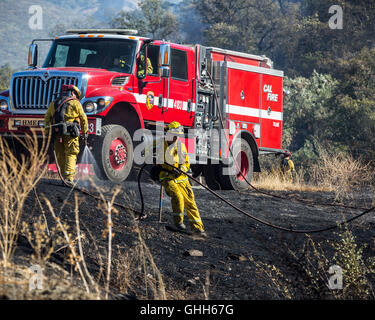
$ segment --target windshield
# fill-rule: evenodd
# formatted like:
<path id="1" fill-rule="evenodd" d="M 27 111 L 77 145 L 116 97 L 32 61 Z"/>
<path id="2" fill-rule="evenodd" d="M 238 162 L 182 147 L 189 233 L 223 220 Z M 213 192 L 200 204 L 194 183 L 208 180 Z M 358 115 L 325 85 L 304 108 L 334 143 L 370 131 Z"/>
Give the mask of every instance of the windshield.
<path id="1" fill-rule="evenodd" d="M 43 66 L 44 68 L 53 67 L 82 67 L 106 69 L 112 71 L 127 73 L 131 73 L 133 68 L 133 64 L 135 57 L 137 42 L 138 41 L 122 39 L 97 39 L 84 39 L 80 38 L 78 39 L 63 39 L 54 41 Z"/>

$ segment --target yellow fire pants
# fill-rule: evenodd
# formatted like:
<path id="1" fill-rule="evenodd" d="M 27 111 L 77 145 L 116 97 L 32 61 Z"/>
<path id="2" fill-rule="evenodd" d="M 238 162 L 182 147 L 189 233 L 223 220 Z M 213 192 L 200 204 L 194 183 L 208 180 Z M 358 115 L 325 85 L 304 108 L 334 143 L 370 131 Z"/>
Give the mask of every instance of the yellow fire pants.
<path id="1" fill-rule="evenodd" d="M 62 175 L 64 179 L 72 181 L 75 175 L 77 156 L 79 152 L 79 137 L 74 138 L 69 136 L 64 135 L 62 138 L 58 137 L 55 137 L 54 142 L 54 148 L 56 155 L 58 164 L 60 168 Z"/>
<path id="2" fill-rule="evenodd" d="M 183 223 L 184 213 L 184 208 L 186 209 L 186 213 L 191 229 L 198 229 L 204 231 L 204 227 L 194 198 L 194 194 L 191 186 L 188 180 L 177 183 L 173 180 L 163 180 L 162 183 L 168 196 L 171 197 L 171 201 L 173 212 L 173 218 L 175 224 L 179 224 Z"/>

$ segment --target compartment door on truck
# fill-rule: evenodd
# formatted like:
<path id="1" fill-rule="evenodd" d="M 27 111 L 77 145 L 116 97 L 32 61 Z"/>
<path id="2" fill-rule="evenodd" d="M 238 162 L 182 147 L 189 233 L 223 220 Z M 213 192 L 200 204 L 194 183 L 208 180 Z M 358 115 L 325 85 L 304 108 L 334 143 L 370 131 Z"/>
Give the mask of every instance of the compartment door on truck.
<path id="1" fill-rule="evenodd" d="M 260 149 L 274 151 L 282 149 L 283 105 L 283 73 L 282 71 L 232 62 L 226 62 L 227 72 L 226 83 L 222 85 L 227 87 L 227 91 L 225 112 L 229 128 L 231 124 L 235 123 L 235 133 L 238 129 L 247 130 L 253 134 Z"/>
<path id="2" fill-rule="evenodd" d="M 248 66 L 235 63 L 228 63 L 227 88 L 227 102 L 225 111 L 228 122 L 231 121 L 235 123 L 237 129 L 244 129 L 254 134 L 254 125 L 259 128 L 260 118 L 260 101 L 259 97 L 261 77 L 260 73 L 248 72 Z"/>
<path id="3" fill-rule="evenodd" d="M 269 70 L 269 74 L 262 74 L 261 77 L 261 129 L 261 136 L 260 147 L 264 149 L 275 149 L 277 150 L 282 149 L 282 139 L 283 117 L 283 76 L 281 71 L 273 70 Z"/>

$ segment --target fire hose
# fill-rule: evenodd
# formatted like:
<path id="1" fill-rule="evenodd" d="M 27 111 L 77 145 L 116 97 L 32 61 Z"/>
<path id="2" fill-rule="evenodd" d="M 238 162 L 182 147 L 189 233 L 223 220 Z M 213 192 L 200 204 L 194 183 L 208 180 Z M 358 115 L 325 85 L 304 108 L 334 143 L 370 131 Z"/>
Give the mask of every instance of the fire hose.
<path id="1" fill-rule="evenodd" d="M 351 218 L 341 222 L 339 224 L 333 225 L 323 228 L 311 230 L 303 230 L 291 229 L 275 225 L 267 221 L 261 219 L 243 210 L 220 195 L 202 183 L 197 179 L 178 168 L 166 162 L 163 164 L 166 164 L 175 170 L 187 176 L 192 180 L 201 186 L 216 197 L 240 213 L 256 221 L 257 222 L 272 228 L 288 232 L 309 234 L 322 232 L 331 230 L 339 227 L 343 225 L 351 222 L 375 210 L 375 207 L 370 208 L 355 216 Z M 141 197 L 141 215 L 145 214 L 144 213 L 144 204 L 142 190 L 140 181 L 143 171 L 146 166 L 146 164 L 141 167 L 141 168 L 138 174 L 138 186 Z"/>

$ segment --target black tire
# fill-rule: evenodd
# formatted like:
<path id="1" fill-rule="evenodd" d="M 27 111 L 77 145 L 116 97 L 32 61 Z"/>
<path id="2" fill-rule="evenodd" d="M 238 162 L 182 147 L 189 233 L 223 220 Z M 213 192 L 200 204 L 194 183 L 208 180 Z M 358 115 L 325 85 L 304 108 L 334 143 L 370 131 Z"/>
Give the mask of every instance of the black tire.
<path id="1" fill-rule="evenodd" d="M 213 190 L 219 190 L 222 188 L 221 187 L 218 174 L 219 172 L 219 165 L 215 165 L 209 164 L 207 165 L 202 165 L 203 169 L 203 175 L 205 179 L 205 182 L 208 187 Z"/>
<path id="2" fill-rule="evenodd" d="M 203 174 L 203 166 L 201 165 L 191 165 L 190 168 L 192 171 L 192 176 L 195 178 L 197 178 Z"/>
<path id="3" fill-rule="evenodd" d="M 101 136 L 96 136 L 93 146 L 93 153 L 97 163 L 97 168 L 95 168 L 96 173 L 99 178 L 105 180 L 110 180 L 114 182 L 121 182 L 128 178 L 130 172 L 133 166 L 133 144 L 132 139 L 127 129 L 119 125 L 106 125 L 101 128 Z M 118 142 L 122 153 L 125 154 L 119 161 L 125 161 L 122 163 L 114 163 L 115 151 L 111 149 L 114 142 Z M 126 149 L 122 149 L 123 146 Z"/>
<path id="4" fill-rule="evenodd" d="M 249 185 L 246 180 L 250 182 L 252 178 L 253 174 L 254 160 L 253 153 L 249 144 L 244 138 L 240 138 L 235 141 L 236 146 L 232 149 L 234 154 L 234 158 L 237 159 L 241 156 L 241 164 L 243 171 L 241 172 L 245 175 L 246 179 L 245 180 L 241 174 L 234 174 L 230 175 L 224 174 L 223 169 L 228 169 L 228 167 L 222 164 L 219 173 L 219 179 L 222 190 L 235 190 L 239 191 L 248 189 Z M 237 166 L 234 165 L 234 169 L 236 172 L 238 171 Z"/>

